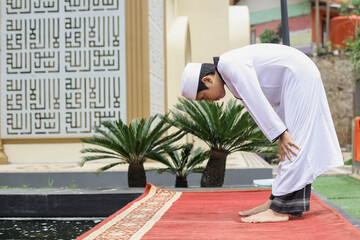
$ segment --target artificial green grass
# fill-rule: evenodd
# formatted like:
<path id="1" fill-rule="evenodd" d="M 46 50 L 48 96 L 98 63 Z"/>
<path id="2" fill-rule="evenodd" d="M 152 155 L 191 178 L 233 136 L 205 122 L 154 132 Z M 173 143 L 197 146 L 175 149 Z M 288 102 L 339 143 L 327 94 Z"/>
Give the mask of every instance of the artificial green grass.
<path id="1" fill-rule="evenodd" d="M 352 165 L 352 159 L 350 159 L 346 161 L 345 160 L 344 165 Z"/>
<path id="2" fill-rule="evenodd" d="M 360 198 L 355 199 L 331 199 L 332 202 L 346 212 L 350 214 L 356 218 L 360 220 L 360 211 L 359 202 Z"/>
<path id="3" fill-rule="evenodd" d="M 317 179 L 313 182 L 312 187 L 319 193 L 335 204 L 342 209 L 356 218 L 360 220 L 360 181 L 356 179 L 349 176 L 322 176 Z"/>

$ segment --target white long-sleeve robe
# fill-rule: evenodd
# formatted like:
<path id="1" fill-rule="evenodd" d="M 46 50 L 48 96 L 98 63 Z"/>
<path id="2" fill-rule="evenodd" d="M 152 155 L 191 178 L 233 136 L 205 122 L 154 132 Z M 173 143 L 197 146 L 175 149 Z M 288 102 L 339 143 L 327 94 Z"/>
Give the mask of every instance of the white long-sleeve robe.
<path id="1" fill-rule="evenodd" d="M 278 174 L 272 186 L 272 192 L 274 196 L 278 196 L 290 193 L 300 189 L 312 182 L 320 175 L 333 168 L 343 165 L 343 161 L 340 148 L 334 127 L 320 74 L 316 66 L 305 54 L 291 47 L 275 44 L 255 44 L 221 54 L 217 67 L 218 71 L 229 89 L 235 97 L 240 98 L 242 102 L 265 135 L 271 142 L 287 129 L 290 133 L 294 142 L 301 148 L 300 152 L 294 148 L 298 153 L 298 157 L 292 156 L 293 163 L 286 159 L 278 165 Z"/>

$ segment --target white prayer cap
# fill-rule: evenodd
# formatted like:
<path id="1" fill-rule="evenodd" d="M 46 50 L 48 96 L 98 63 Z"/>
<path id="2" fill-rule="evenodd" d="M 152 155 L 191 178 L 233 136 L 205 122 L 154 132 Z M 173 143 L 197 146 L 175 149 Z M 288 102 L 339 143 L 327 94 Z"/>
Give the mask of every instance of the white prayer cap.
<path id="1" fill-rule="evenodd" d="M 182 96 L 189 98 L 193 100 L 196 100 L 197 91 L 198 87 L 199 81 L 200 72 L 202 64 L 200 63 L 188 63 L 185 68 L 182 75 L 181 80 L 181 92 Z"/>

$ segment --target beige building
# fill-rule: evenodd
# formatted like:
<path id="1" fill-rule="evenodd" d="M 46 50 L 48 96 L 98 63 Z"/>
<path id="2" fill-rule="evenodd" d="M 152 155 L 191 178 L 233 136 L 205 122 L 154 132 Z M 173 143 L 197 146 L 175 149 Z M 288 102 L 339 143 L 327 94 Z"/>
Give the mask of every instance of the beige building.
<path id="1" fill-rule="evenodd" d="M 121 119 L 128 122 L 132 119 L 145 117 L 158 113 L 165 113 L 175 104 L 180 96 L 180 79 L 182 71 L 187 62 L 212 62 L 212 58 L 226 51 L 250 44 L 250 28 L 248 7 L 244 6 L 234 6 L 234 1 L 220 0 L 121 0 L 106 4 L 95 1 L 82 2 L 74 1 L 46 3 L 39 5 L 35 2 L 18 1 L 0 2 L 1 12 L 1 111 L 0 160 L 1 164 L 34 163 L 59 163 L 80 162 L 81 158 L 80 150 L 85 146 L 78 139 L 92 136 L 93 132 L 92 127 L 107 119 Z"/>

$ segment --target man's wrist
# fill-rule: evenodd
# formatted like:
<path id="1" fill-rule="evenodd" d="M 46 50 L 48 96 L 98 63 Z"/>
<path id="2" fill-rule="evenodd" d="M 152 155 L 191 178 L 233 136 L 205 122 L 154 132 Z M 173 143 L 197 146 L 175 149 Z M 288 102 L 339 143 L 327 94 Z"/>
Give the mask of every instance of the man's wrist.
<path id="1" fill-rule="evenodd" d="M 273 143 L 277 141 L 284 133 L 288 131 L 287 129 L 284 131 L 277 137 L 272 141 Z"/>

